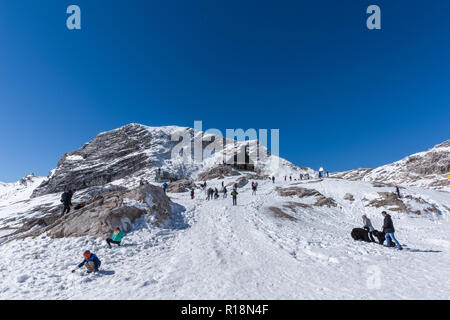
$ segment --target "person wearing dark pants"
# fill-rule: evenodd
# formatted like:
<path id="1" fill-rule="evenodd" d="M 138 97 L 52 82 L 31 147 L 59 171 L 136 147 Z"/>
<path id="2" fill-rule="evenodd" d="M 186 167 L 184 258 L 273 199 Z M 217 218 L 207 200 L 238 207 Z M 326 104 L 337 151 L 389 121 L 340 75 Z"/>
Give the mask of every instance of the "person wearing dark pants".
<path id="1" fill-rule="evenodd" d="M 63 204 L 62 216 L 67 213 L 69 213 L 72 205 L 71 201 L 74 193 L 75 193 L 75 189 L 71 189 L 73 190 L 66 191 L 62 194 L 61 199 L 61 201 Z"/>
<path id="2" fill-rule="evenodd" d="M 115 228 L 112 238 L 105 239 L 109 247 L 112 248 L 111 244 L 117 244 L 119 247 L 124 235 L 121 231 L 119 227 Z"/>
<path id="3" fill-rule="evenodd" d="M 233 202 L 233 206 L 237 205 L 237 197 L 238 193 L 235 188 L 231 193 Z"/>

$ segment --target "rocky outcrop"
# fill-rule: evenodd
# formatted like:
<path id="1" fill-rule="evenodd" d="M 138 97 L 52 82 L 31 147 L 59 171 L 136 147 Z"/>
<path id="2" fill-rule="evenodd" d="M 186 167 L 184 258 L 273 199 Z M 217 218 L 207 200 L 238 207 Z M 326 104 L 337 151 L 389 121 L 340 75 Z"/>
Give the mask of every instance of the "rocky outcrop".
<path id="1" fill-rule="evenodd" d="M 355 200 L 353 195 L 349 193 L 346 193 L 344 196 L 344 200 L 350 201 L 353 202 Z"/>
<path id="2" fill-rule="evenodd" d="M 337 203 L 332 198 L 326 197 L 321 193 L 315 189 L 311 189 L 294 186 L 289 187 L 285 188 L 276 187 L 277 194 L 283 197 L 291 197 L 296 196 L 300 198 L 305 198 L 312 197 L 317 201 L 312 205 L 323 207 L 321 206 L 333 207 L 337 207 Z"/>
<path id="3" fill-rule="evenodd" d="M 167 190 L 167 192 L 176 193 L 181 193 L 186 192 L 192 189 L 195 189 L 196 187 L 195 183 L 191 180 L 180 180 L 178 181 L 177 181 L 169 183 Z"/>
<path id="4" fill-rule="evenodd" d="M 410 211 L 403 201 L 398 197 L 396 193 L 386 192 L 379 192 L 380 198 L 375 199 L 370 201 L 367 205 L 368 206 L 372 206 L 376 208 L 386 208 L 392 211 L 405 212 L 410 212 Z M 413 213 L 420 214 L 420 211 L 416 211 Z"/>
<path id="5" fill-rule="evenodd" d="M 28 231 L 32 227 L 40 227 L 39 229 L 20 235 L 24 237 L 37 236 L 44 233 L 48 236 L 53 238 L 74 237 L 88 236 L 99 237 L 108 237 L 115 227 L 120 227 L 123 231 L 127 232 L 131 230 L 133 223 L 144 215 L 149 215 L 153 223 L 157 225 L 172 217 L 172 203 L 161 188 L 151 185 L 144 185 L 129 191 L 119 190 L 112 191 L 97 195 L 87 201 L 77 204 L 74 209 L 68 214 L 62 217 L 55 213 L 38 219 L 31 219 L 25 223 L 22 229 L 15 233 L 23 233 Z"/>
<path id="6" fill-rule="evenodd" d="M 288 214 L 281 209 L 280 208 L 271 206 L 271 207 L 268 208 L 273 214 L 276 218 L 287 219 L 292 221 L 296 221 L 298 220 L 294 217 Z"/>
<path id="7" fill-rule="evenodd" d="M 197 181 L 206 181 L 214 179 L 223 179 L 224 177 L 231 176 L 237 176 L 240 174 L 230 166 L 226 165 L 217 165 L 219 166 L 210 169 L 201 173 L 197 176 Z"/>
<path id="8" fill-rule="evenodd" d="M 171 141 L 170 133 L 163 130 L 150 130 L 144 126 L 136 124 L 131 124 L 118 129 L 98 134 L 93 140 L 87 143 L 79 149 L 63 156 L 56 167 L 49 176 L 39 187 L 34 190 L 32 197 L 58 192 L 73 188 L 78 190 L 93 186 L 101 186 L 116 180 L 133 175 L 138 176 L 142 170 L 162 165 L 161 160 L 170 158 L 172 148 L 179 142 Z M 152 150 L 157 157 L 152 157 L 147 154 L 147 150 Z"/>
<path id="9" fill-rule="evenodd" d="M 236 181 L 228 183 L 227 186 L 228 187 L 234 187 L 235 185 L 239 188 L 241 188 L 245 186 L 248 182 L 248 180 L 246 176 L 239 177 Z"/>

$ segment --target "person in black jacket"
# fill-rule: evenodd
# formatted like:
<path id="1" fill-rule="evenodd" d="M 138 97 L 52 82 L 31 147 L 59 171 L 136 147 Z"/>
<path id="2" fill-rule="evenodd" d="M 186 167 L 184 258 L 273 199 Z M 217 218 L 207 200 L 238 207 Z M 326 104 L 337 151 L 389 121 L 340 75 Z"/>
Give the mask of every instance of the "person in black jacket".
<path id="1" fill-rule="evenodd" d="M 73 189 L 72 190 L 66 191 L 62 194 L 61 199 L 62 204 L 63 202 L 63 206 L 62 217 L 65 213 L 69 213 L 70 212 L 70 208 L 72 205 L 71 201 L 74 193 L 77 190 Z"/>
<path id="2" fill-rule="evenodd" d="M 394 232 L 395 234 L 395 231 L 392 220 L 390 215 L 385 212 L 387 211 L 383 211 L 382 214 L 384 218 L 383 228 L 382 230 L 385 234 L 386 241 L 386 246 L 389 247 L 390 245 L 390 239 L 392 239 L 396 245 L 396 248 L 402 250 L 402 247 L 395 237 Z"/>

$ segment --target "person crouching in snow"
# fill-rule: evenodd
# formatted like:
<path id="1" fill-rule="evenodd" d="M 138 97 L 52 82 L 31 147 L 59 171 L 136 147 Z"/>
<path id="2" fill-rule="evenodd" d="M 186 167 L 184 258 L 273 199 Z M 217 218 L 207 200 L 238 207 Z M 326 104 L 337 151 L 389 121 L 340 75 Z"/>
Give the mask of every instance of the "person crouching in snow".
<path id="1" fill-rule="evenodd" d="M 372 224 L 370 219 L 365 215 L 362 215 L 363 223 L 364 224 L 363 228 L 368 231 L 370 239 L 373 242 L 375 242 L 375 238 L 374 240 L 372 232 L 375 230 Z"/>
<path id="2" fill-rule="evenodd" d="M 116 244 L 119 246 L 124 236 L 124 235 L 120 229 L 120 228 L 116 227 L 114 231 L 112 237 L 113 238 L 110 238 L 106 239 L 106 243 L 107 242 L 109 247 L 112 248 L 111 243 Z"/>
<path id="3" fill-rule="evenodd" d="M 89 273 L 94 272 L 98 272 L 98 268 L 100 267 L 101 263 L 101 262 L 96 255 L 95 255 L 88 250 L 83 253 L 84 259 L 78 266 L 78 268 L 82 268 L 84 264 L 88 270 L 87 272 Z M 71 271 L 73 272 L 72 273 L 76 271 L 76 269 L 75 269 Z"/>
<path id="4" fill-rule="evenodd" d="M 383 230 L 381 230 L 385 233 L 386 245 L 388 247 L 390 247 L 390 239 L 392 239 L 396 245 L 396 249 L 402 250 L 402 247 L 395 237 L 394 235 L 395 231 L 392 220 L 390 215 L 385 212 L 387 211 L 382 211 L 382 216 L 384 217 Z"/>

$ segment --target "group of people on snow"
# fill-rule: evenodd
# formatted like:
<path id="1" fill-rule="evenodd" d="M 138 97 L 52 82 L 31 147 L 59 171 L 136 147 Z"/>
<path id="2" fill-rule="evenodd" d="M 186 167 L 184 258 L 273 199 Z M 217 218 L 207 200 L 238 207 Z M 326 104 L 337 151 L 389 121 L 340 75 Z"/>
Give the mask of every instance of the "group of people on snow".
<path id="1" fill-rule="evenodd" d="M 100 267 L 101 263 L 100 259 L 98 258 L 96 254 L 92 253 L 88 250 L 87 250 L 83 253 L 84 259 L 77 267 L 81 269 L 84 265 L 87 269 L 87 273 L 98 272 Z M 119 246 L 120 246 L 121 243 L 124 236 L 123 232 L 121 231 L 119 227 L 116 227 L 113 233 L 111 238 L 107 238 L 106 241 L 109 248 L 112 248 L 111 244 L 115 244 Z M 73 273 L 77 270 L 73 268 L 72 273 Z"/>
<path id="2" fill-rule="evenodd" d="M 356 240 L 363 240 L 369 242 L 376 242 L 374 236 L 378 238 L 380 244 L 383 244 L 384 240 L 386 240 L 386 246 L 390 247 L 392 243 L 391 242 L 392 240 L 398 250 L 402 250 L 403 249 L 401 245 L 395 236 L 395 230 L 391 216 L 385 211 L 382 211 L 382 215 L 384 219 L 381 233 L 373 227 L 371 220 L 365 215 L 362 215 L 363 223 L 363 230 L 367 233 L 363 233 L 360 229 L 356 228 L 352 230 L 352 237 Z"/>
<path id="3" fill-rule="evenodd" d="M 393 222 L 391 216 L 386 211 L 382 211 L 382 215 L 384 219 L 382 232 L 377 231 L 373 226 L 371 220 L 365 215 L 362 216 L 363 222 L 363 229 L 368 235 L 358 235 L 358 229 L 353 229 L 352 236 L 355 240 L 364 240 L 370 242 L 376 242 L 374 236 L 378 238 L 381 245 L 386 239 L 386 246 L 391 246 L 392 240 L 396 248 L 402 250 L 402 246 L 396 238 Z M 78 266 L 78 268 L 85 266 L 89 273 L 98 271 L 102 261 L 94 254 L 88 250 L 83 253 L 84 259 Z M 63 205 L 62 212 L 62 216 L 70 212 L 72 204 L 72 199 L 76 191 L 75 189 L 71 189 L 62 193 L 61 200 Z M 111 237 L 106 239 L 107 244 L 111 249 L 113 244 L 120 246 L 125 234 L 116 226 Z M 207 185 L 206 181 L 199 186 L 205 190 L 207 195 L 206 200 L 219 199 L 219 189 L 210 187 L 206 189 Z M 233 207 L 237 205 L 237 184 L 234 184 L 231 194 Z M 258 183 L 253 181 L 251 182 L 252 195 L 256 195 Z M 222 188 L 220 192 L 223 193 L 223 199 L 227 198 L 227 188 L 222 180 Z M 301 180 L 310 178 L 308 173 L 304 174 L 301 173 L 299 177 Z M 191 188 L 190 193 L 191 199 L 195 199 L 195 189 Z M 323 168 L 319 169 L 319 179 L 324 176 Z M 162 187 L 166 194 L 168 186 L 165 182 Z M 270 179 L 275 184 L 275 176 L 271 176 Z M 396 189 L 397 194 L 400 198 L 400 192 L 397 186 Z M 285 175 L 283 180 L 287 181 L 287 176 Z M 292 181 L 292 176 L 289 176 L 289 180 Z M 75 268 L 72 272 L 76 272 Z M 326 175 L 328 178 L 328 171 Z"/>

